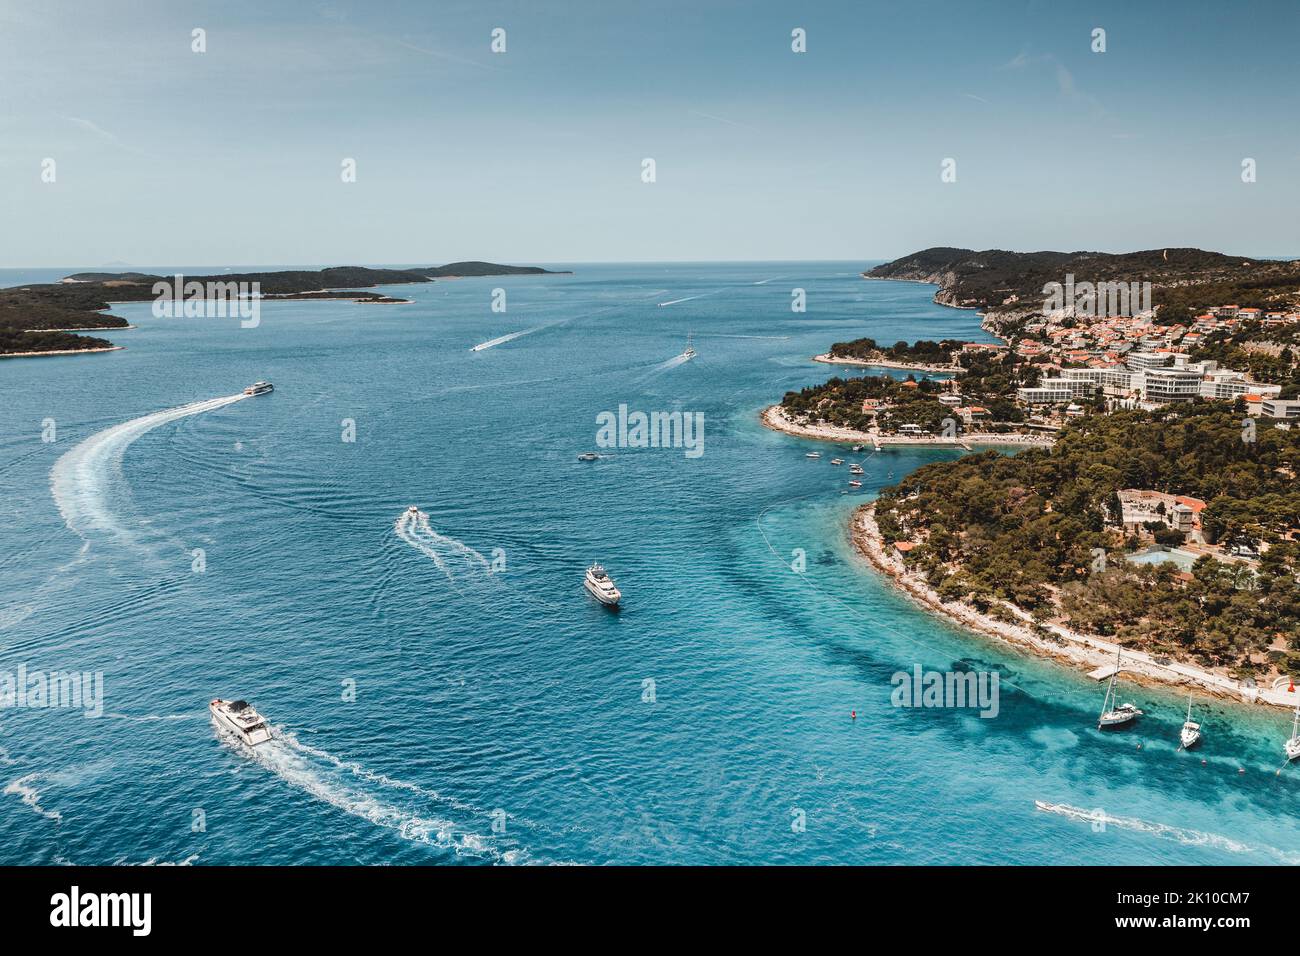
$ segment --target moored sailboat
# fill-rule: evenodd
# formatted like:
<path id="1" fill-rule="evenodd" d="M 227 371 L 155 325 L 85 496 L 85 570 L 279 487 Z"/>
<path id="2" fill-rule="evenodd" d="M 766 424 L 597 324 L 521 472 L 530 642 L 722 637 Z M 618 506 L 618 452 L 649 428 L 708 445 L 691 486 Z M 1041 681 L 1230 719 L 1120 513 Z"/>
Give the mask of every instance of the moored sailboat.
<path id="1" fill-rule="evenodd" d="M 1117 646 L 1117 657 L 1115 669 L 1111 676 L 1098 723 L 1098 729 L 1114 728 L 1129 725 L 1136 717 L 1141 716 L 1143 712 L 1131 703 L 1118 704 L 1115 689 L 1118 676 L 1120 672 L 1121 651 Z"/>

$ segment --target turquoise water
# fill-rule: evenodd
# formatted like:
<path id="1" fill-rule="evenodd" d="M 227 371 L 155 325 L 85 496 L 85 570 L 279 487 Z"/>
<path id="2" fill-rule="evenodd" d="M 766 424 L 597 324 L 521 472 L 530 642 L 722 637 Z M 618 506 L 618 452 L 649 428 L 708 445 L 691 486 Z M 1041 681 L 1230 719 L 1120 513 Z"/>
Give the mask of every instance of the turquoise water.
<path id="1" fill-rule="evenodd" d="M 1207 741 L 1194 755 L 1174 751 L 1186 701 L 1174 691 L 1125 688 L 1147 715 L 1133 731 L 1102 736 L 1093 728 L 1103 689 L 1080 675 L 950 627 L 919 611 L 862 566 L 846 540 L 848 514 L 874 491 L 952 450 L 895 449 L 866 458 L 863 492 L 848 494 L 846 469 L 803 457 L 815 444 L 763 430 L 756 416 L 765 403 L 837 372 L 807 360 L 837 339 L 983 338 L 976 314 L 934 306 L 928 286 L 860 281 L 861 263 L 575 266 L 576 276 L 462 280 L 388 289 L 416 304 L 268 303 L 255 330 L 228 320 L 156 320 L 145 303 L 115 309 L 139 328 L 109 334 L 127 350 L 98 356 L 0 361 L 0 571 L 0 671 L 58 669 L 104 673 L 104 716 L 89 720 L 72 708 L 0 711 L 0 857 L 4 863 L 1272 863 L 1298 860 L 1296 772 L 1278 773 L 1286 715 L 1198 700 Z M 704 454 L 688 458 L 680 448 L 612 448 L 590 464 L 575 455 L 596 448 L 596 416 L 619 408 L 704 414 Z M 890 675 L 914 667 L 999 671 L 1000 713 L 892 707 Z M 212 697 L 248 697 L 280 732 L 254 756 L 216 733 L 205 706 Z M 580 588 L 584 566 L 601 559 L 626 596 L 621 614 L 597 606 Z M 226 395 L 264 377 L 276 392 L 186 415 L 143 417 Z M 396 525 L 412 502 L 428 515 L 427 530 Z M 537 331 L 477 353 L 471 345 L 533 328 Z M 790 312 L 790 289 L 808 290 L 808 313 Z M 692 331 L 698 358 L 672 365 Z M 508 291 L 506 314 L 488 308 L 495 287 Z M 3 276 L 13 282 L 50 279 L 66 271 Z M 44 420 L 53 418 L 58 440 L 41 442 Z M 355 422 L 355 442 L 340 441 L 345 418 Z"/>

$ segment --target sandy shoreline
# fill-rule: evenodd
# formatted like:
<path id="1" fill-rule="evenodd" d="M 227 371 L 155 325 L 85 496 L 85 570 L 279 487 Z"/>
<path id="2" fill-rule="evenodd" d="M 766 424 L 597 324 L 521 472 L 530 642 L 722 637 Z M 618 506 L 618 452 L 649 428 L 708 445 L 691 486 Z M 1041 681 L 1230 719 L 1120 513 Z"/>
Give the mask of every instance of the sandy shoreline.
<path id="1" fill-rule="evenodd" d="M 812 357 L 813 361 L 825 364 L 881 368 L 914 371 L 928 373 L 950 374 L 954 375 L 963 373 L 967 370 L 960 366 L 942 366 L 881 360 L 871 361 L 853 358 L 841 358 L 833 356 L 828 353 Z"/>
<path id="2" fill-rule="evenodd" d="M 874 518 L 875 503 L 856 508 L 851 519 L 850 536 L 855 550 L 910 598 L 928 610 L 964 627 L 1052 658 L 1081 670 L 1088 671 L 1115 664 L 1116 645 L 1100 638 L 1084 635 L 1054 624 L 1043 625 L 1049 636 L 1037 632 L 1029 616 L 1009 605 L 1003 606 L 1026 623 L 1020 625 L 996 619 L 963 602 L 943 602 L 919 574 L 907 571 L 900 555 L 885 546 Z M 1239 702 L 1267 704 L 1291 709 L 1296 706 L 1298 693 L 1266 688 L 1248 689 L 1231 676 L 1183 663 L 1160 664 L 1143 651 L 1125 650 L 1121 667 L 1126 678 L 1140 682 L 1192 687 L 1214 696 Z"/>
<path id="3" fill-rule="evenodd" d="M 9 359 L 39 357 L 46 357 L 66 355 L 76 355 L 124 350 L 125 346 L 111 346 L 86 349 L 54 350 L 31 352 L 7 353 L 0 353 L 0 359 Z"/>
<path id="4" fill-rule="evenodd" d="M 872 445 L 876 447 L 907 446 L 955 447 L 968 449 L 978 445 L 1000 446 L 1051 447 L 1055 440 L 1050 436 L 994 433 L 963 433 L 958 438 L 914 437 L 875 434 L 836 426 L 798 423 L 787 417 L 781 405 L 774 405 L 764 409 L 761 415 L 762 422 L 766 427 L 798 437 L 827 441 Z"/>

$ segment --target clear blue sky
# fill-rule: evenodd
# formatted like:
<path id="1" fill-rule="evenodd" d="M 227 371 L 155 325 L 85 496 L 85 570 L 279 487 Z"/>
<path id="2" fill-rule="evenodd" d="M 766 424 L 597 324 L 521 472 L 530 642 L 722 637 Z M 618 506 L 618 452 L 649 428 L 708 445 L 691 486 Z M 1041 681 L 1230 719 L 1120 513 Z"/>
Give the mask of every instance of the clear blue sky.
<path id="1" fill-rule="evenodd" d="M 1138 2 L 616 2 L 612 0 L 537 2 L 87 2 L 0 0 L 0 266 L 196 263 L 434 263 L 467 258 L 517 262 L 895 257 L 926 246 L 1123 250 L 1187 244 L 1257 256 L 1300 255 L 1300 3 Z M 806 28 L 808 53 L 791 53 L 790 30 Z M 507 30 L 507 53 L 488 50 L 493 27 Z M 357 159 L 358 182 L 339 181 L 344 157 Z M 1092 28 L 1107 30 L 1107 53 L 1090 52 Z M 640 182 L 642 158 L 656 159 L 658 182 Z M 207 53 L 190 52 L 194 27 L 207 29 Z M 957 183 L 940 182 L 940 163 L 957 159 Z M 1258 182 L 1241 183 L 1244 157 L 1258 162 Z M 57 162 L 57 183 L 41 183 L 41 160 Z"/>

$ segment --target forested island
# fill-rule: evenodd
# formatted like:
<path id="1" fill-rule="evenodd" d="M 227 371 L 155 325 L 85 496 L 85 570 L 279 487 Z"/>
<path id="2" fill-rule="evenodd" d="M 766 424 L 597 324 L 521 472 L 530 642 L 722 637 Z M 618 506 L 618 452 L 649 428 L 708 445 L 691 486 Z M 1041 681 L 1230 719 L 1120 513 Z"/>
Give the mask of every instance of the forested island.
<path id="1" fill-rule="evenodd" d="M 128 328 L 127 320 L 106 313 L 114 302 L 153 301 L 155 282 L 173 283 L 176 277 L 134 272 L 90 272 L 71 275 L 59 282 L 0 289 L 0 355 L 43 354 L 64 351 L 95 351 L 114 347 L 104 339 L 76 332 Z M 561 274 L 537 267 L 503 265 L 479 261 L 464 261 L 436 267 L 405 269 L 376 269 L 361 267 L 333 267 L 324 269 L 183 276 L 183 282 L 257 284 L 264 298 L 339 299 L 385 304 L 407 301 L 360 290 L 381 285 L 426 283 L 441 279 L 488 276 Z"/>

